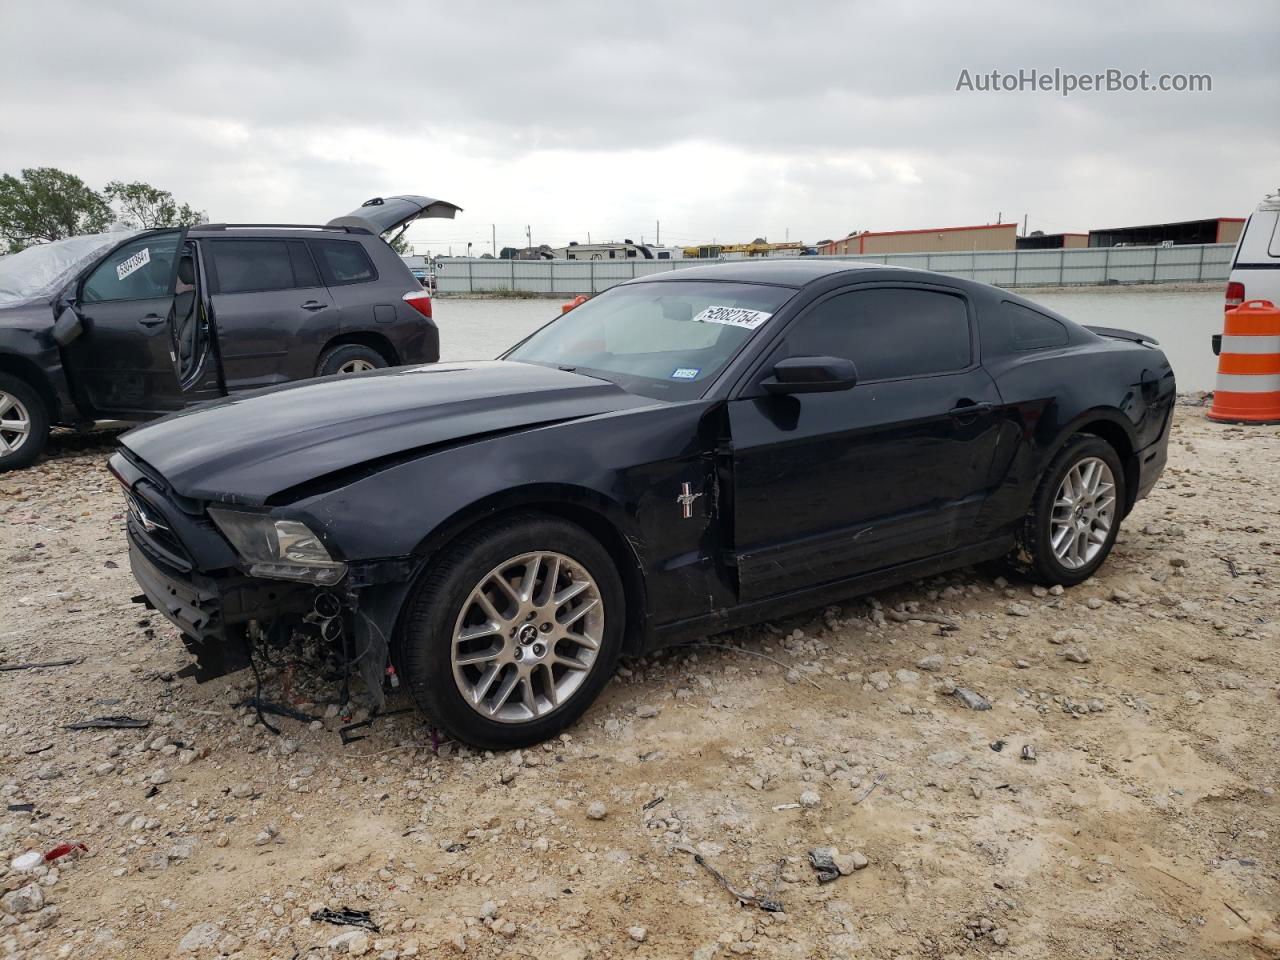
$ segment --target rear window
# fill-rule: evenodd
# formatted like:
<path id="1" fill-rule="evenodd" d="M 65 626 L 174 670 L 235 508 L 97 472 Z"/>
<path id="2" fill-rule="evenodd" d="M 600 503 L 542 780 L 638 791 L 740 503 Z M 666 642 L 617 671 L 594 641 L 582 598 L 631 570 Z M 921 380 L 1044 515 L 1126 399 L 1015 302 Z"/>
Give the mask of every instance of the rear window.
<path id="1" fill-rule="evenodd" d="M 1066 327 L 1057 320 L 1021 305 L 1008 301 L 1002 301 L 1001 310 L 1008 319 L 1011 335 L 1011 350 L 1018 351 L 1047 348 L 1066 345 L 1069 339 Z"/>
<path id="2" fill-rule="evenodd" d="M 318 275 L 303 242 L 267 239 L 210 240 L 219 293 L 228 294 L 266 291 L 319 286 Z"/>
<path id="3" fill-rule="evenodd" d="M 344 240 L 313 240 L 309 242 L 325 283 L 330 286 L 367 282 L 376 280 L 378 275 L 370 258 L 359 242 Z"/>

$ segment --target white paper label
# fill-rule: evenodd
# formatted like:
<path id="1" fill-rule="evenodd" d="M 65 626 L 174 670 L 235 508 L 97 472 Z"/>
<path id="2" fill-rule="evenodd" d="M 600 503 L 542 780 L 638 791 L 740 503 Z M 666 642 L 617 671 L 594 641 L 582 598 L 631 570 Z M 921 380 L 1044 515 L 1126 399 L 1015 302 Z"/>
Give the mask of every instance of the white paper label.
<path id="1" fill-rule="evenodd" d="M 693 318 L 693 322 L 713 323 L 737 327 L 750 330 L 756 329 L 770 318 L 772 314 L 747 308 L 723 306 L 709 306 Z"/>
<path id="2" fill-rule="evenodd" d="M 120 263 L 116 267 L 117 276 L 119 280 L 123 280 L 130 275 L 150 262 L 149 248 L 144 248 Z"/>

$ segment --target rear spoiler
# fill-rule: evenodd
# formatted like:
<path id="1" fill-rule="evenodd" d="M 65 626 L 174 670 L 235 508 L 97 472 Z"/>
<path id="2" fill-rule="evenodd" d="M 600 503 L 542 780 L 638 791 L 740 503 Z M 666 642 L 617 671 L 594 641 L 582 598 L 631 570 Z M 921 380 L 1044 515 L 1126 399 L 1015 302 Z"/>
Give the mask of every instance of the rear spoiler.
<path id="1" fill-rule="evenodd" d="M 1097 335 L 1108 338 L 1158 346 L 1160 341 L 1147 335 L 1117 328 L 1085 325 L 1085 329 Z"/>

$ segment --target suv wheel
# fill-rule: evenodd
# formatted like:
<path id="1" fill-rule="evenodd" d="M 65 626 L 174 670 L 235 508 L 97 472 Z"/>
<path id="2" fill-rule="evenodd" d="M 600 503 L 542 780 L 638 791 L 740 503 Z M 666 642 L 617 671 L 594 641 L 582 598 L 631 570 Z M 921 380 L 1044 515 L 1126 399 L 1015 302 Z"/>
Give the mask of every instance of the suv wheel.
<path id="1" fill-rule="evenodd" d="M 1073 586 L 1092 576 L 1107 558 L 1119 531 L 1121 505 L 1125 502 L 1124 473 L 1118 456 L 1110 444 L 1095 436 L 1081 434 L 1073 436 L 1050 464 L 1042 478 L 1020 535 L 1017 556 L 1023 571 L 1042 584 Z"/>
<path id="2" fill-rule="evenodd" d="M 25 467 L 34 461 L 46 445 L 50 427 L 48 415 L 44 402 L 35 389 L 24 381 L 8 374 L 0 374 L 0 472 Z"/>
<path id="3" fill-rule="evenodd" d="M 548 739 L 578 718 L 595 699 L 611 675 L 620 652 L 625 621 L 624 594 L 619 576 L 607 551 L 579 526 L 531 513 L 468 533 L 431 563 L 428 574 L 409 605 L 397 656 L 413 697 L 432 723 L 454 738 L 484 749 L 513 749 Z"/>
<path id="4" fill-rule="evenodd" d="M 316 376 L 323 376 L 354 373 L 388 367 L 387 361 L 383 355 L 373 348 L 360 344 L 343 344 L 329 349 L 322 354 L 317 365 Z"/>

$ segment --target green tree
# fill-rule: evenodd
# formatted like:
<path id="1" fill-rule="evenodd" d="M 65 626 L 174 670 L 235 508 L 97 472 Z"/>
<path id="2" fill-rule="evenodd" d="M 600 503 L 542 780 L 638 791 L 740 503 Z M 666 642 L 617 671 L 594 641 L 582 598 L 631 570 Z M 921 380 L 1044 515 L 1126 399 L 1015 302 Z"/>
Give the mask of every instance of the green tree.
<path id="1" fill-rule="evenodd" d="M 55 168 L 41 167 L 23 169 L 19 177 L 7 174 L 0 178 L 0 237 L 6 241 L 10 252 L 16 252 L 34 243 L 49 242 L 72 236 L 100 232 L 106 229 L 113 219 L 112 210 L 103 196 L 89 187 L 78 177 Z"/>
<path id="2" fill-rule="evenodd" d="M 115 179 L 105 186 L 104 195 L 115 207 L 119 221 L 126 226 L 137 229 L 148 229 L 161 227 L 188 226 L 207 221 L 207 214 L 185 203 L 179 204 L 169 191 L 160 189 L 144 182 L 123 182 Z"/>
<path id="3" fill-rule="evenodd" d="M 411 245 L 402 233 L 391 239 L 388 242 L 394 252 L 401 256 L 411 255 L 413 251 Z"/>

